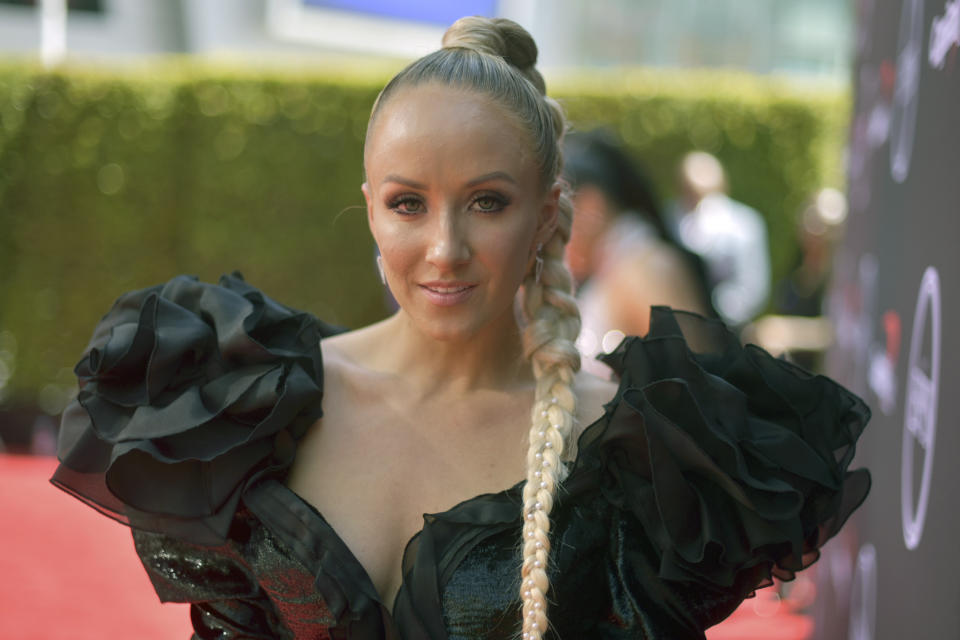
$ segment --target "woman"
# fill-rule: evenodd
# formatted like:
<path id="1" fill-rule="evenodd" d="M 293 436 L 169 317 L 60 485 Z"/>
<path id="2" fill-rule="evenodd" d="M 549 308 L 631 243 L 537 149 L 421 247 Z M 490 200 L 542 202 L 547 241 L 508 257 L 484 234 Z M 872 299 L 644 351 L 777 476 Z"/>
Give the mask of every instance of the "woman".
<path id="1" fill-rule="evenodd" d="M 576 344 L 583 358 L 583 369 L 602 377 L 609 377 L 610 369 L 594 358 L 598 354 L 614 350 L 625 334 L 642 335 L 647 334 L 651 306 L 660 305 L 715 316 L 706 292 L 706 282 L 699 258 L 677 245 L 669 236 L 658 199 L 649 181 L 619 141 L 610 132 L 595 130 L 567 136 L 564 146 L 564 174 L 570 189 L 574 212 L 572 232 L 566 253 L 573 277 L 578 284 L 577 297 L 582 325 Z"/>
<path id="2" fill-rule="evenodd" d="M 373 106 L 365 152 L 367 215 L 382 257 L 382 272 L 402 309 L 382 323 L 341 335 L 311 317 L 278 304 L 234 276 L 213 287 L 185 277 L 122 297 L 101 323 L 78 370 L 82 391 L 64 416 L 59 467 L 54 482 L 133 527 L 137 550 L 162 600 L 189 602 L 199 638 L 697 638 L 759 584 L 802 567 L 866 494 L 868 475 L 844 472 L 869 411 L 859 400 L 828 380 L 811 377 L 757 350 L 741 350 L 720 325 L 657 309 L 647 340 L 627 340 L 606 360 L 621 376 L 619 387 L 578 374 L 577 311 L 562 256 L 571 225 L 569 205 L 559 184 L 563 117 L 534 68 L 536 48 L 528 33 L 511 21 L 467 18 L 447 31 L 443 49 L 412 64 L 389 83 Z M 520 290 L 525 328 L 516 321 L 513 301 Z M 685 332 L 700 353 L 687 350 Z"/>

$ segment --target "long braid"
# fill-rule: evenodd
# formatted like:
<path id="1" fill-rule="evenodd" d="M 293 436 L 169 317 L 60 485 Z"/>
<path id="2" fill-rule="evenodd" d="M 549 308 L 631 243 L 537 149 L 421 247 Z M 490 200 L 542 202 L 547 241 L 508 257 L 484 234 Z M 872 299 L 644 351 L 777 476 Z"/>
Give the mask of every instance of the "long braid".
<path id="1" fill-rule="evenodd" d="M 527 469 L 523 495 L 523 561 L 521 571 L 521 593 L 524 640 L 540 640 L 547 629 L 547 595 L 550 585 L 547 573 L 550 549 L 550 515 L 560 482 L 566 478 L 567 470 L 564 460 L 572 457 L 572 435 L 575 431 L 576 397 L 573 389 L 574 375 L 580 366 L 580 357 L 574 343 L 580 327 L 579 311 L 571 294 L 572 278 L 563 261 L 564 248 L 570 232 L 571 216 L 569 201 L 563 195 L 557 231 L 542 249 L 543 265 L 539 283 L 531 274 L 524 283 L 524 311 L 529 323 L 524 332 L 524 352 L 530 358 L 536 380 L 536 387 L 526 464 Z"/>

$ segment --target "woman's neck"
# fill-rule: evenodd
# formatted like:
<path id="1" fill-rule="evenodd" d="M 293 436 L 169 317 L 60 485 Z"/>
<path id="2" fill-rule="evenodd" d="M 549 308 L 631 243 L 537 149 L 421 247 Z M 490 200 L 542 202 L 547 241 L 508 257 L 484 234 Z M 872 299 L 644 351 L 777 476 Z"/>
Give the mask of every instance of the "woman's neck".
<path id="1" fill-rule="evenodd" d="M 402 377 L 412 393 L 427 395 L 446 394 L 458 394 L 481 389 L 514 389 L 532 384 L 533 378 L 529 363 L 523 356 L 521 331 L 511 310 L 487 324 L 481 331 L 453 339 L 438 339 L 426 333 L 402 310 L 377 326 L 375 341 L 378 345 L 375 365 L 377 369 Z"/>

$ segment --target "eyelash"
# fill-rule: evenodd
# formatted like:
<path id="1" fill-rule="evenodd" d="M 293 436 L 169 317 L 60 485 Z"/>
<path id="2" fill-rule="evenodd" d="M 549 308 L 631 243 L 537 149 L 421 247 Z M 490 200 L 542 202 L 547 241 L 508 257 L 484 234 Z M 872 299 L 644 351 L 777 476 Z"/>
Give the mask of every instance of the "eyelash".
<path id="1" fill-rule="evenodd" d="M 401 209 L 401 206 L 407 203 L 413 203 L 421 207 L 424 205 L 421 199 L 408 195 L 403 195 L 395 198 L 389 202 L 388 207 L 392 210 L 401 215 L 405 215 L 409 216 L 416 215 L 420 211 L 406 211 Z"/>
<path id="2" fill-rule="evenodd" d="M 475 196 L 471 201 L 470 205 L 473 210 L 485 214 L 492 214 L 500 212 L 510 204 L 510 200 L 502 195 L 493 193 L 482 193 Z M 410 211 L 400 208 L 406 204 L 413 204 L 419 207 L 423 207 L 424 203 L 420 197 L 404 194 L 389 201 L 388 208 L 403 216 L 412 216 L 421 213 L 421 211 Z M 493 201 L 493 208 L 476 208 L 477 203 L 482 200 L 489 200 Z"/>
<path id="3" fill-rule="evenodd" d="M 501 211 L 507 207 L 510 203 L 509 199 L 498 194 L 490 193 L 478 194 L 472 201 L 470 205 L 475 206 L 479 200 L 492 200 L 494 203 L 494 208 L 488 209 L 476 209 L 482 213 L 496 213 Z"/>

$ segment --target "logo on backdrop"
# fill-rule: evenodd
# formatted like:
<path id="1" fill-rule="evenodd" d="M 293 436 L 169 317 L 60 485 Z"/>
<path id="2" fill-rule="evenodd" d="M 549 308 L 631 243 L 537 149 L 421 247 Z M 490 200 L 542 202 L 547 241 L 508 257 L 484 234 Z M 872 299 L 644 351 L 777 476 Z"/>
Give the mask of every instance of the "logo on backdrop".
<path id="1" fill-rule="evenodd" d="M 936 69 L 943 69 L 945 64 L 948 53 L 960 44 L 960 0 L 950 0 L 945 4 L 944 16 L 935 16 L 932 22 L 928 58 L 930 65 Z"/>
<path id="2" fill-rule="evenodd" d="M 914 316 L 906 374 L 907 382 L 904 415 L 901 479 L 901 508 L 904 539 L 907 548 L 912 550 L 918 546 L 922 536 L 930 494 L 935 443 L 940 366 L 941 324 L 941 301 L 939 276 L 935 267 L 928 266 L 923 275 Z M 914 483 L 916 476 L 913 464 L 918 456 L 921 460 L 919 492 L 915 491 Z"/>
<path id="3" fill-rule="evenodd" d="M 876 550 L 872 544 L 867 543 L 859 551 L 856 563 L 851 596 L 850 613 L 850 621 L 848 635 L 849 640 L 873 640 L 875 636 L 877 573 Z"/>
<path id="4" fill-rule="evenodd" d="M 904 182 L 909 172 L 916 125 L 918 94 L 921 71 L 921 56 L 923 48 L 923 0 L 906 0 L 903 5 L 900 22 L 897 52 L 896 77 L 890 131 L 890 157 L 891 175 L 896 182 Z"/>

